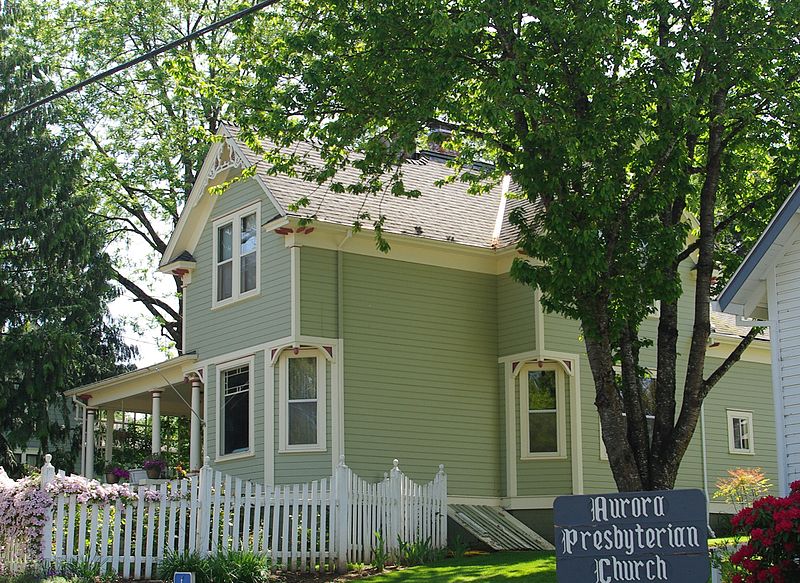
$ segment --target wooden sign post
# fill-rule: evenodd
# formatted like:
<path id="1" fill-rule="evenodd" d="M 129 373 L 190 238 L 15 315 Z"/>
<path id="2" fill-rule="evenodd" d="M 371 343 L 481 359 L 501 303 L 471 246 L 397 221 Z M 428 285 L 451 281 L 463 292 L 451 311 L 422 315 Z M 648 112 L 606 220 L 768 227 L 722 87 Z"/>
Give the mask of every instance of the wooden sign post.
<path id="1" fill-rule="evenodd" d="M 684 583 L 706 583 L 710 570 L 707 542 L 707 523 L 706 498 L 702 490 L 674 490 L 669 491 L 620 493 L 591 495 L 561 496 L 554 501 L 554 511 L 557 575 L 559 583 L 679 582 Z"/>

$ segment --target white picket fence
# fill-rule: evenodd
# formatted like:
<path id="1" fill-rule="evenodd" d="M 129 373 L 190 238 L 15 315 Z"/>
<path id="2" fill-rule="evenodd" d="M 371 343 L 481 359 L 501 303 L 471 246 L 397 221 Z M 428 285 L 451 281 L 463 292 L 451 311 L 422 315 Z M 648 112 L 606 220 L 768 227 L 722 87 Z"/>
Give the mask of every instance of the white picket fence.
<path id="1" fill-rule="evenodd" d="M 445 547 L 447 539 L 447 481 L 443 465 L 430 483 L 418 485 L 400 471 L 397 460 L 382 482 L 370 483 L 360 478 L 347 467 L 342 459 L 332 478 L 301 484 L 268 486 L 241 480 L 213 470 L 207 462 L 198 476 L 149 486 L 132 487 L 139 499 L 128 504 L 118 500 L 113 503 L 80 502 L 76 494 L 59 494 L 54 501 L 52 515 L 45 526 L 42 544 L 44 560 L 60 565 L 73 561 L 97 562 L 125 578 L 146 579 L 156 575 L 157 566 L 168 553 L 196 552 L 203 556 L 229 550 L 251 551 L 267 556 L 273 568 L 301 571 L 346 570 L 347 563 L 371 563 L 380 536 L 389 552 L 398 550 L 398 542 L 426 541 L 434 548 Z M 55 471 L 43 467 L 43 482 L 52 481 Z"/>

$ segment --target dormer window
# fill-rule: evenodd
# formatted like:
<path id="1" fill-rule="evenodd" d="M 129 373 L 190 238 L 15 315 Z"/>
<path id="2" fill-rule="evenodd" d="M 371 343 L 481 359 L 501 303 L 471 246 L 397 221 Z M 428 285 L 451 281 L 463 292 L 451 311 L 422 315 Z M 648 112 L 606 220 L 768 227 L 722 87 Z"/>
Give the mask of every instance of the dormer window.
<path id="1" fill-rule="evenodd" d="M 214 237 L 214 291 L 213 306 L 219 306 L 259 293 L 259 257 L 260 249 L 259 240 L 260 204 L 255 204 L 213 221 Z"/>

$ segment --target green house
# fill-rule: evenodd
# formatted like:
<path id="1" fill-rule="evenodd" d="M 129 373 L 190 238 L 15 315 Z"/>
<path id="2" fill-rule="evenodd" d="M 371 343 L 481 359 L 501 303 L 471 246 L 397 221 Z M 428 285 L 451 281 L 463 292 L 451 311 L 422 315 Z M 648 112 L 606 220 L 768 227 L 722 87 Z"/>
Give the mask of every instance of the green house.
<path id="1" fill-rule="evenodd" d="M 507 273 L 517 253 L 509 212 L 523 204 L 529 214 L 537 209 L 508 193 L 508 180 L 483 196 L 469 196 L 463 183 L 434 184 L 451 173 L 442 154 L 422 151 L 403 164 L 404 181 L 423 195 L 415 200 L 338 194 L 296 177 L 269 175 L 267 164 L 238 140 L 236 128 L 225 126 L 209 153 L 159 269 L 183 277 L 185 354 L 166 362 L 68 392 L 80 403 L 86 420 L 85 459 L 94 460 L 98 411 L 144 411 L 159 415 L 189 415 L 192 421 L 191 468 L 196 471 L 206 458 L 217 469 L 239 477 L 270 484 L 302 482 L 331 475 L 341 456 L 361 477 L 379 480 L 395 457 L 409 477 L 428 480 L 442 463 L 446 465 L 450 503 L 501 507 L 546 533 L 554 497 L 565 494 L 606 492 L 616 490 L 602 444 L 591 375 L 578 323 L 543 311 L 534 290 L 513 282 Z M 708 397 L 698 429 L 683 462 L 678 487 L 699 488 L 710 494 L 729 468 L 760 467 L 775 483 L 777 463 L 768 339 L 758 340 Z M 733 317 L 717 314 L 707 366 L 716 367 L 747 331 L 737 328 Z M 387 217 L 384 229 L 391 251 L 378 252 L 372 232 L 352 233 L 351 224 L 363 212 Z M 688 353 L 693 286 L 687 285 L 681 301 L 683 354 Z M 239 176 L 246 167 L 253 171 L 218 196 L 207 190 Z M 656 337 L 657 313 L 643 324 L 643 333 Z M 656 375 L 654 354 L 644 352 L 642 359 Z M 313 147 L 299 144 L 297 152 L 314 160 Z M 682 266 L 687 283 L 693 278 L 691 259 Z M 357 181 L 355 171 L 344 171 L 343 181 Z M 300 197 L 307 197 L 309 205 L 293 211 Z M 160 437 L 153 431 L 153 450 L 160 450 Z M 731 511 L 712 501 L 711 512 Z"/>

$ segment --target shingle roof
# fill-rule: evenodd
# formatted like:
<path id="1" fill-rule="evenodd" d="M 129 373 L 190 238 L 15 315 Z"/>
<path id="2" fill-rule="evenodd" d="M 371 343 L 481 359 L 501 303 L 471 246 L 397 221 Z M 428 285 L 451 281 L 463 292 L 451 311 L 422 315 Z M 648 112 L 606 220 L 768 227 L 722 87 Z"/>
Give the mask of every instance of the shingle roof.
<path id="1" fill-rule="evenodd" d="M 492 237 L 502 197 L 500 184 L 494 187 L 484 195 L 469 195 L 467 183 L 458 181 L 437 187 L 436 182 L 452 176 L 453 170 L 437 159 L 424 156 L 406 161 L 402 167 L 403 181 L 406 188 L 419 190 L 423 195 L 415 199 L 399 198 L 388 192 L 383 195 L 359 195 L 335 193 L 326 185 L 320 185 L 283 174 L 271 175 L 266 161 L 237 138 L 236 142 L 244 156 L 256 167 L 256 173 L 285 210 L 304 196 L 309 199 L 310 205 L 288 214 L 305 217 L 315 217 L 318 221 L 351 226 L 360 214 L 366 212 L 375 221 L 381 214 L 387 217 L 382 229 L 386 232 L 476 247 L 494 247 Z M 311 144 L 302 142 L 295 145 L 293 152 L 305 157 L 308 163 L 318 166 L 322 164 L 319 154 Z M 345 185 L 353 185 L 359 183 L 359 172 L 349 167 L 337 173 L 336 180 Z M 507 223 L 508 204 L 501 239 L 501 246 L 515 243 L 515 232 Z M 236 139 L 239 130 L 232 126 L 224 126 L 230 136 Z M 364 228 L 371 228 L 371 221 L 363 220 Z"/>
<path id="2" fill-rule="evenodd" d="M 751 328 L 736 325 L 736 316 L 725 313 L 711 311 L 711 321 L 712 331 L 718 334 L 741 337 L 745 337 Z M 770 339 L 769 328 L 765 328 L 756 338 L 767 341 Z"/>

